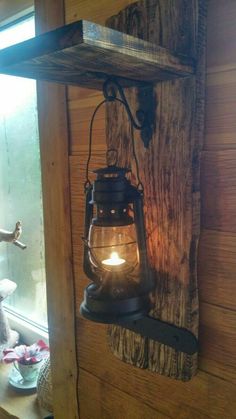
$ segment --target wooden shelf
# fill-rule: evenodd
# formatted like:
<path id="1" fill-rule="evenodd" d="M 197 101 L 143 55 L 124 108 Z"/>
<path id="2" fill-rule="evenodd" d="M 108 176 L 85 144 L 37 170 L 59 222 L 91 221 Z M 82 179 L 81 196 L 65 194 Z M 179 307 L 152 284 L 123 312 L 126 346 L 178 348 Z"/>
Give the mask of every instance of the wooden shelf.
<path id="1" fill-rule="evenodd" d="M 137 85 L 143 82 L 155 82 L 193 75 L 194 71 L 194 60 L 190 57 L 173 54 L 168 50 L 142 40 L 122 33 L 87 21 L 82 20 L 57 29 L 0 51 L 0 73 L 67 84 L 77 85 L 100 89 L 104 80 L 108 76 L 116 76 L 122 84 L 128 86 Z"/>

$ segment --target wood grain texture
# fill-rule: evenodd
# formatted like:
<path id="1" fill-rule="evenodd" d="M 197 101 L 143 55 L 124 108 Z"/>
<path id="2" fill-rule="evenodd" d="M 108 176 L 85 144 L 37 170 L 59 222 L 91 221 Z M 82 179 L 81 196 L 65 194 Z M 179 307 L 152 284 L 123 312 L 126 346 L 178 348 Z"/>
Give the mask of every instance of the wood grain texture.
<path id="1" fill-rule="evenodd" d="M 153 138 L 148 150 L 145 150 L 141 141 L 137 139 L 136 147 L 145 194 L 145 210 L 148 252 L 151 266 L 156 272 L 155 306 L 151 313 L 155 317 L 188 329 L 198 336 L 198 301 L 196 271 L 197 246 L 200 228 L 199 215 L 199 152 L 203 138 L 204 106 L 204 74 L 205 26 L 206 2 L 177 2 L 160 0 L 149 2 L 142 1 L 130 6 L 115 17 L 109 19 L 108 25 L 148 40 L 185 53 L 193 52 L 199 59 L 196 79 L 178 80 L 171 82 L 160 83 L 154 87 L 154 100 L 158 105 L 156 111 L 156 127 Z M 140 357 L 142 361 L 142 366 L 171 377 L 186 380 L 190 379 L 196 371 L 197 363 L 197 356 L 188 356 L 158 343 L 140 337 L 117 326 L 110 326 L 109 331 L 109 342 L 114 354 L 124 361 L 140 366 Z M 107 115 L 108 146 L 119 149 L 119 164 L 126 165 L 132 164 L 129 159 L 131 152 L 130 139 L 130 128 L 125 115 L 117 104 L 109 107 Z M 133 111 L 139 107 L 140 90 L 125 89 Z M 194 25 L 198 25 L 194 33 Z"/>
<path id="2" fill-rule="evenodd" d="M 139 81 L 150 82 L 188 76 L 194 74 L 194 62 L 191 57 L 175 54 L 164 48 L 101 26 L 90 22 L 82 20 L 62 27 L 50 32 L 0 51 L 0 69 L 2 73 L 67 84 L 73 84 L 95 88 L 102 88 L 103 81 L 109 76 L 116 76 L 127 85 L 135 85 Z"/>
<path id="3" fill-rule="evenodd" d="M 236 4 L 235 0 L 209 0 L 208 38 L 207 53 L 207 69 L 208 73 L 230 70 L 236 68 L 236 51 L 235 47 L 236 29 L 235 22 L 236 8 Z"/>
<path id="4" fill-rule="evenodd" d="M 207 302 L 219 306 L 233 310 L 236 310 L 236 282 L 235 278 L 236 274 L 236 233 L 231 233 L 209 230 L 202 230 L 199 247 L 198 268 L 199 296 L 201 301 Z"/>
<path id="5" fill-rule="evenodd" d="M 116 388 L 139 400 L 143 403 L 174 419 L 182 418 L 189 419 L 191 417 L 197 418 L 232 419 L 236 417 L 236 403 L 235 396 L 236 386 L 224 379 L 221 379 L 209 374 L 199 371 L 197 375 L 189 382 L 176 381 L 144 369 L 138 368 L 120 361 L 110 352 L 106 342 L 106 329 L 105 325 L 97 325 L 80 317 L 78 324 L 77 334 L 80 338 L 80 367 L 84 369 L 100 379 L 104 384 L 107 383 Z M 106 398 L 109 398 L 109 394 L 104 392 L 101 401 L 101 405 L 106 404 Z M 79 278 L 81 275 L 81 269 L 77 264 L 76 271 Z M 132 412 L 133 404 L 128 408 Z M 225 349 L 222 347 L 222 355 Z M 116 407 L 114 404 L 114 411 Z"/>
<path id="6" fill-rule="evenodd" d="M 200 252 L 198 261 L 200 301 L 209 302 L 228 309 L 229 318 L 222 314 L 226 324 L 220 321 L 221 313 L 210 312 L 211 320 L 204 327 L 210 334 L 206 346 L 203 341 L 207 338 L 202 334 L 200 343 L 204 345 L 204 357 L 200 355 L 199 368 L 208 373 L 199 372 L 195 378 L 187 383 L 172 381 L 162 376 L 124 364 L 115 358 L 107 348 L 105 326 L 97 325 L 79 318 L 77 334 L 81 366 L 99 379 L 106 390 L 101 392 L 99 409 L 91 419 L 101 419 L 100 412 L 109 402 L 109 388 L 105 387 L 107 383 L 135 398 L 142 403 L 160 411 L 164 414 L 174 418 L 199 419 L 203 418 L 226 419 L 236 419 L 235 390 L 235 370 L 230 367 L 234 361 L 225 356 L 231 344 L 224 336 L 234 306 L 235 292 L 230 293 L 230 288 L 234 289 L 236 272 L 234 263 L 235 244 L 234 233 L 203 230 L 200 245 Z M 233 45 L 235 36 L 231 36 L 234 26 L 228 27 L 228 22 L 234 22 L 236 17 L 234 0 L 210 0 L 210 8 L 208 18 L 208 37 L 211 37 L 211 43 L 208 42 L 208 56 L 217 57 L 218 63 L 208 76 L 208 81 L 211 86 L 222 87 L 221 92 L 217 92 L 214 101 L 210 98 L 211 113 L 214 117 L 213 105 L 217 102 L 217 114 L 228 131 L 218 126 L 220 134 L 213 130 L 213 125 L 208 117 L 207 124 L 212 135 L 208 132 L 206 140 L 211 150 L 218 147 L 230 149 L 235 140 L 233 119 L 230 115 L 230 123 L 225 123 L 228 118 L 222 106 L 226 105 L 226 111 L 231 112 L 226 102 L 229 100 L 234 111 L 234 84 L 235 76 L 233 71 L 217 73 L 217 69 L 224 68 L 224 57 L 228 55 L 227 49 Z M 74 265 L 77 281 L 77 305 L 81 304 L 83 289 L 87 284 L 82 271 L 82 246 L 80 237 L 83 233 L 83 192 L 78 192 L 85 175 L 79 169 L 86 157 L 86 144 L 81 145 L 82 151 L 80 156 L 80 142 L 74 133 L 71 163 L 71 191 L 73 215 Z M 66 19 L 75 20 L 83 18 L 104 24 L 105 18 L 117 12 L 133 1 L 125 0 L 92 2 L 81 0 L 66 0 Z M 83 101 L 92 101 L 90 95 L 94 92 L 74 87 L 70 92 L 70 100 L 80 101 L 80 106 L 83 107 Z M 102 164 L 102 149 L 96 150 L 97 137 L 95 134 L 95 165 Z M 83 388 L 84 403 L 91 404 L 91 386 Z M 204 320 L 208 317 L 208 309 L 213 310 L 208 303 L 202 312 Z M 215 334 L 211 329 L 211 321 L 219 337 L 219 342 L 211 341 Z M 219 24 L 224 35 L 224 47 L 218 50 L 223 37 L 219 33 Z M 131 414 L 134 400 L 130 399 L 127 411 Z M 211 159 L 208 174 L 215 168 Z M 209 200 L 211 194 L 216 195 L 212 188 L 208 190 Z M 70 128 L 73 132 L 73 123 L 77 124 L 76 115 Z M 232 61 L 228 66 L 234 68 L 236 63 Z M 232 87 L 232 96 L 228 87 L 229 82 Z M 215 14 L 218 9 L 218 16 L 216 21 Z M 231 225 L 235 225 L 235 220 L 231 220 Z M 224 93 L 224 84 L 226 88 L 226 97 Z M 201 182 L 204 188 L 204 176 Z M 79 118 L 80 109 L 76 112 Z M 218 195 L 218 203 L 222 197 Z M 112 410 L 116 410 L 116 402 Z M 137 20 L 140 15 L 134 15 Z M 94 107 L 97 102 L 94 97 Z M 203 321 L 200 316 L 200 326 Z M 219 344 L 220 348 L 213 348 Z M 231 175 L 228 182 L 232 181 Z M 223 209 L 227 212 L 227 206 Z"/>
<path id="7" fill-rule="evenodd" d="M 236 111 L 235 107 L 236 95 L 236 70 L 222 72 L 209 74 L 207 78 L 206 105 L 206 132 L 204 148 L 206 150 L 215 150 L 236 149 Z"/>
<path id="8" fill-rule="evenodd" d="M 67 24 L 77 20 L 83 19 L 87 20 L 91 20 L 99 24 L 104 25 L 107 18 L 117 13 L 131 3 L 134 3 L 134 0 L 119 0 L 113 1 L 101 0 L 97 1 L 77 0 L 66 0 L 65 3 L 66 4 L 65 11 L 65 17 Z"/>
<path id="9" fill-rule="evenodd" d="M 193 380 L 185 384 L 181 382 L 175 382 L 146 370 L 139 369 L 120 362 L 109 351 L 106 340 L 106 327 L 81 319 L 78 312 L 77 334 L 79 341 L 80 366 L 91 374 L 97 376 L 103 384 L 107 383 L 118 388 L 164 414 L 174 418 L 186 418 L 193 417 L 198 418 L 211 417 L 217 419 L 221 417 L 225 419 L 234 418 L 234 402 L 229 401 L 235 390 L 227 380 L 235 384 L 235 368 L 233 368 L 235 362 L 234 345 L 230 346 L 229 341 L 234 342 L 236 338 L 234 312 L 213 306 L 200 302 L 201 312 L 200 320 L 201 330 L 201 337 L 200 369 L 210 374 L 203 374 L 199 372 Z M 83 297 L 83 290 L 87 283 L 82 267 L 83 244 L 81 238 L 83 234 L 84 201 L 83 184 L 85 169 L 85 161 L 86 153 L 80 153 L 82 155 L 70 157 L 70 167 L 71 183 L 74 265 L 75 273 L 77 280 L 77 291 L 76 295 L 78 311 Z M 104 163 L 104 152 L 95 150 L 92 162 L 92 167 L 101 167 Z M 100 401 L 100 410 L 108 403 L 106 399 L 110 397 L 108 391 Z M 129 411 L 131 415 L 134 401 L 130 401 Z M 86 387 L 83 391 L 84 403 L 86 403 Z M 222 304 L 226 296 L 222 295 Z M 87 403 L 91 400 L 87 394 Z M 210 334 L 206 340 L 205 333 Z M 215 338 L 215 331 L 217 335 L 218 343 Z M 222 377 L 223 380 L 212 377 Z M 114 411 L 117 406 L 114 402 Z M 206 241 L 204 234 L 202 239 Z M 201 283 L 201 288 L 205 285 Z"/>
<path id="10" fill-rule="evenodd" d="M 236 226 L 235 222 L 236 212 L 236 150 L 223 150 L 221 151 L 212 151 L 204 152 L 202 158 L 202 172 L 201 176 L 202 180 L 202 225 L 204 228 L 234 233 L 236 232 Z"/>
<path id="11" fill-rule="evenodd" d="M 119 419 L 123 418 L 128 419 L 167 419 L 169 417 L 146 405 L 137 399 L 99 379 L 81 368 L 79 384 L 81 418 L 85 419 L 101 418 L 104 419 Z M 88 389 L 92 389 L 92 404 L 88 399 Z M 129 409 L 131 405 L 133 409 Z"/>
<path id="12" fill-rule="evenodd" d="M 50 343 L 54 414 L 57 419 L 77 419 L 77 410 L 76 385 L 77 373 L 74 328 L 74 298 L 72 258 L 70 215 L 69 173 L 68 160 L 68 139 L 67 116 L 65 87 L 43 83 L 38 83 L 38 106 L 42 175 L 42 182 L 44 214 L 45 250 L 47 295 L 48 307 L 49 339 Z M 40 0 L 35 3 L 37 32 L 42 32 L 63 24 L 63 1 Z"/>
<path id="13" fill-rule="evenodd" d="M 103 96 L 99 93 L 97 91 L 85 89 L 70 89 L 70 94 L 73 99 L 69 100 L 68 104 L 69 116 L 70 140 L 70 148 L 72 154 L 77 154 L 83 152 L 88 152 L 89 130 L 90 121 L 92 117 L 94 110 L 98 103 L 103 100 Z M 95 151 L 102 150 L 106 152 L 105 123 L 105 107 L 101 107 L 94 122 L 93 135 L 94 147 Z M 83 97 L 83 90 L 87 92 L 87 97 Z M 82 95 L 77 100 L 76 95 L 76 91 L 78 91 L 79 96 Z"/>
<path id="14" fill-rule="evenodd" d="M 223 376 L 236 384 L 236 353 L 235 349 L 236 341 L 236 311 L 234 311 L 211 305 L 205 303 L 201 303 L 200 308 L 200 319 L 201 319 L 199 336 L 201 344 L 200 351 L 201 356 L 203 359 L 203 369 L 219 376 Z M 211 369 L 211 362 L 213 362 L 214 369 Z M 209 364 L 205 361 L 209 359 L 210 360 Z"/>

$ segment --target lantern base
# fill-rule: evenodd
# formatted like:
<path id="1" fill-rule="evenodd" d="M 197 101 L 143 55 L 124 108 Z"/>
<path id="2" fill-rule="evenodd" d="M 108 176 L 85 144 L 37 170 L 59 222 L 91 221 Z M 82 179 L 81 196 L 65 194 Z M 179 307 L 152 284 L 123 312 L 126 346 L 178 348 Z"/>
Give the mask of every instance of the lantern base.
<path id="1" fill-rule="evenodd" d="M 91 284 L 85 289 L 84 300 L 80 307 L 80 311 L 83 317 L 96 322 L 110 324 L 116 324 L 139 334 L 144 337 L 151 339 L 160 343 L 171 347 L 178 351 L 191 355 L 198 351 L 198 341 L 194 334 L 187 329 L 181 328 L 158 319 L 152 318 L 147 315 L 150 308 L 150 301 L 147 294 L 140 296 L 121 300 L 104 298 L 98 293 L 98 289 L 95 284 Z"/>
<path id="2" fill-rule="evenodd" d="M 84 300 L 80 307 L 80 312 L 82 316 L 90 320 L 101 323 L 112 324 L 120 322 L 126 322 L 133 321 L 137 320 L 146 316 L 150 310 L 150 300 L 148 295 L 144 295 L 125 299 L 109 299 L 101 298 L 101 295 L 96 294 L 96 285 L 91 284 L 85 289 L 84 296 Z"/>

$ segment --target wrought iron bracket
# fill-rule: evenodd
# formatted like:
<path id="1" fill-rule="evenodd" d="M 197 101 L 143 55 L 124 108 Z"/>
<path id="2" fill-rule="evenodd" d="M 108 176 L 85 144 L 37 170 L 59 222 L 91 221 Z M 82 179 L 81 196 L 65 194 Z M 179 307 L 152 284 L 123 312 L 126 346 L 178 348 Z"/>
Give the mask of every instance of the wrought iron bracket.
<path id="1" fill-rule="evenodd" d="M 140 104 L 141 108 L 136 111 L 136 116 L 134 117 L 132 113 L 128 102 L 125 95 L 124 91 L 122 87 L 115 78 L 108 78 L 103 85 L 103 94 L 106 101 L 110 102 L 117 101 L 121 102 L 125 107 L 128 116 L 133 127 L 137 130 L 141 130 L 141 137 L 145 148 L 148 148 L 149 143 L 152 138 L 155 125 L 154 111 L 155 107 L 155 103 L 152 85 L 147 85 L 139 87 L 138 94 L 138 100 Z M 119 94 L 119 99 L 117 95 L 117 94 Z"/>
<path id="2" fill-rule="evenodd" d="M 189 355 L 192 355 L 198 351 L 198 341 L 194 334 L 185 328 L 181 328 L 163 321 L 146 316 L 138 320 L 130 322 L 117 322 L 118 325 L 135 332 L 141 335 L 141 336 L 149 338 L 162 344 L 167 345 L 171 347 L 177 351 L 183 352 Z"/>

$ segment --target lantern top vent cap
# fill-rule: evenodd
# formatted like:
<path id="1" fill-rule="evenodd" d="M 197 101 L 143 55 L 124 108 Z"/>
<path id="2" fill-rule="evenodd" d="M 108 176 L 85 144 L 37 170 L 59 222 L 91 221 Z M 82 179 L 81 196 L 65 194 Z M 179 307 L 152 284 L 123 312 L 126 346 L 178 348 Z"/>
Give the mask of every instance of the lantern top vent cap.
<path id="1" fill-rule="evenodd" d="M 131 172 L 131 169 L 127 168 L 122 168 L 118 166 L 114 165 L 110 165 L 112 166 L 109 166 L 94 170 L 93 173 L 97 173 L 96 174 L 101 176 L 110 175 L 115 174 L 113 175 L 120 176 L 124 176 L 126 173 Z"/>

